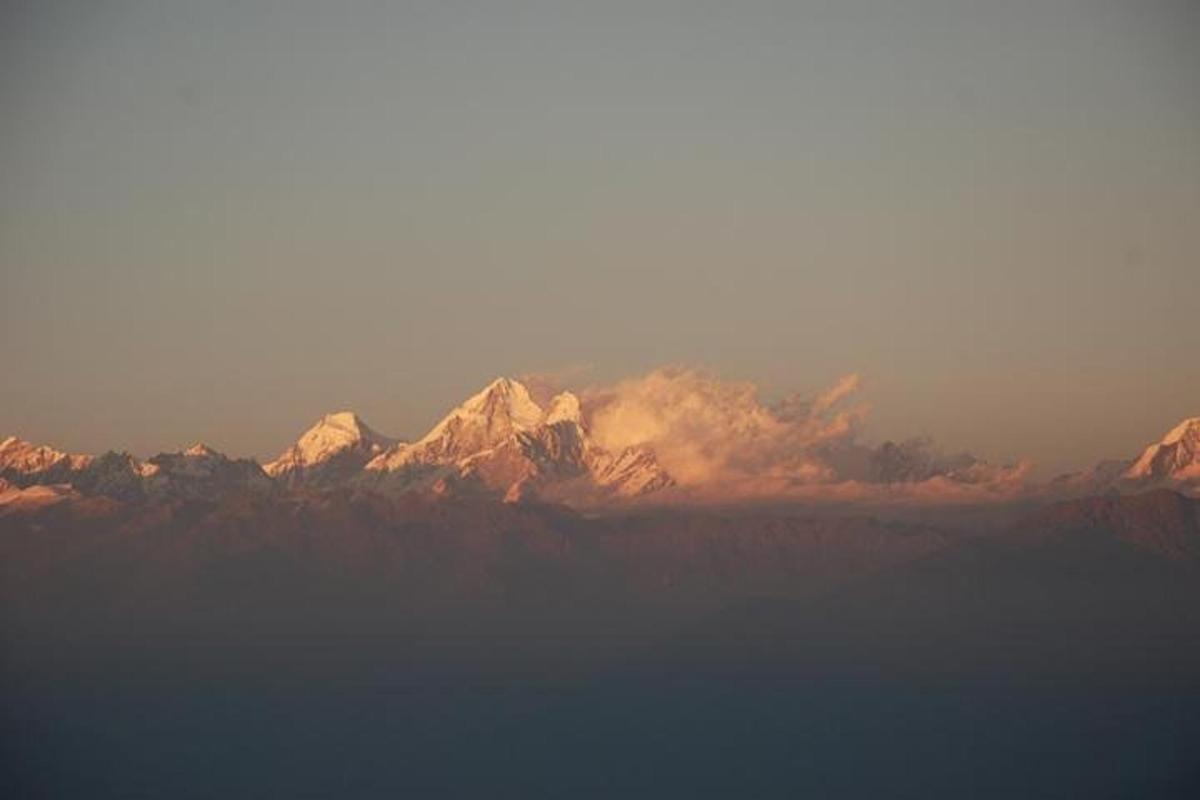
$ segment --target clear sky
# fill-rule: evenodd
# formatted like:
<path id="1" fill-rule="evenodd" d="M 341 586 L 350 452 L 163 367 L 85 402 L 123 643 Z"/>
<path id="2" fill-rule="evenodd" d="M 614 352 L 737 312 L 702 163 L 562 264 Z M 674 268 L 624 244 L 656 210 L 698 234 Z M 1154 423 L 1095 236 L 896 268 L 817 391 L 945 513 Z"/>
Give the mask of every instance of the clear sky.
<path id="1" fill-rule="evenodd" d="M 17 0 L 0 5 L 0 376 L 0 431 L 74 450 L 126 448 L 143 455 L 201 440 L 237 455 L 273 455 L 324 411 L 350 407 L 391 435 L 418 435 L 447 408 L 496 375 L 565 371 L 602 382 L 664 364 L 693 365 L 761 385 L 766 396 L 826 386 L 848 371 L 862 373 L 872 438 L 918 434 L 995 459 L 1029 456 L 1047 473 L 1133 452 L 1200 407 L 1200 5 L 1190 0 L 1012 0 L 1008 2 L 502 2 L 146 2 Z"/>

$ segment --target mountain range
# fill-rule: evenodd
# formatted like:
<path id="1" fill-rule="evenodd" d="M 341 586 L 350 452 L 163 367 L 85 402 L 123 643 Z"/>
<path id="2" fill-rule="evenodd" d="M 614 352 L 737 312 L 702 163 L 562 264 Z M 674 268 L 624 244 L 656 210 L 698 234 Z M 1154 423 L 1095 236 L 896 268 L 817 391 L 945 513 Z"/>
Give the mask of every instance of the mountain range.
<path id="1" fill-rule="evenodd" d="M 1128 459 L 1115 459 L 1104 461 L 1083 472 L 1066 474 L 1053 479 L 1044 489 L 1051 494 L 1064 491 L 1075 494 L 1093 494 L 1101 492 L 1125 493 L 1143 491 L 1149 488 L 1168 488 L 1200 497 L 1200 417 L 1191 417 L 1180 422 L 1158 441 L 1150 444 L 1136 457 Z"/>
<path id="2" fill-rule="evenodd" d="M 652 440 L 606 448 L 592 430 L 598 414 L 575 394 L 563 391 L 540 405 L 521 381 L 500 377 L 448 413 L 424 437 L 407 442 L 379 433 L 351 411 L 325 414 L 277 458 L 265 464 L 224 455 L 202 444 L 141 460 L 121 451 L 92 455 L 66 453 L 11 436 L 0 443 L 0 505 L 13 509 L 82 497 L 97 497 L 125 503 L 163 499 L 212 497 L 239 492 L 271 493 L 339 489 L 394 495 L 405 493 L 558 503 L 579 508 L 737 500 L 745 494 L 758 501 L 842 499 L 893 500 L 1011 500 L 1023 496 L 1066 497 L 1167 487 L 1190 495 L 1200 490 L 1200 416 L 1184 420 L 1136 458 L 1105 462 L 1084 472 L 1062 476 L 1042 485 L 1027 483 L 1019 468 L 992 465 L 966 454 L 942 457 L 923 439 L 870 447 L 845 439 L 798 445 L 756 471 L 743 470 L 737 495 L 725 490 L 719 478 L 704 482 L 678 480 L 660 459 Z M 783 474 L 778 464 L 803 466 Z"/>
<path id="3" fill-rule="evenodd" d="M 3 796 L 93 796 L 96 781 L 110 780 L 111 796 L 129 796 L 129 775 L 160 775 L 176 795 L 181 762 L 198 796 L 244 796 L 246 766 L 273 752 L 254 793 L 312 794 L 313 778 L 334 763 L 337 775 L 316 793 L 345 797 L 350 754 L 373 753 L 363 774 L 386 768 L 416 796 L 486 795 L 498 768 L 518 785 L 568 757 L 574 771 L 637 762 L 657 782 L 665 757 L 699 797 L 724 775 L 719 796 L 741 796 L 761 764 L 845 765 L 846 783 L 815 780 L 813 796 L 979 796 L 978 762 L 1005 780 L 994 796 L 1196 796 L 1192 751 L 1200 717 L 1200 498 L 1194 498 L 1199 420 L 1186 420 L 1139 455 L 1039 485 L 1012 483 L 1012 471 L 966 456 L 944 456 L 922 440 L 866 446 L 805 421 L 796 429 L 759 407 L 684 424 L 693 441 L 612 435 L 613 416 L 653 429 L 642 408 L 605 416 L 592 398 L 563 393 L 539 403 L 521 382 L 501 378 L 454 409 L 424 436 L 407 442 L 380 433 L 349 411 L 324 415 L 277 458 L 263 465 L 198 446 L 141 460 L 128 454 L 73 455 L 11 437 L 0 442 L 0 637 L 10 739 L 31 776 Z M 951 790 L 894 792 L 894 781 L 916 764 L 952 768 Z M 1141 779 L 1113 794 L 1110 765 L 1130 761 L 1156 780 L 1167 773 L 1179 791 L 1163 795 Z M 863 785 L 862 749 L 888 753 L 887 787 Z M 761 480 L 768 490 L 748 497 L 700 490 L 727 479 Z M 1014 751 L 1032 766 L 1052 760 L 1065 779 L 1047 788 L 1045 772 L 1012 769 Z M 706 432 L 725 423 L 745 439 L 745 453 Z M 896 500 L 892 505 L 801 501 L 829 498 Z M 645 796 L 616 782 L 595 796 Z M 964 742 L 992 756 L 962 765 Z M 236 779 L 213 780 L 213 758 L 222 759 Z M 693 463 L 727 465 L 700 482 Z M 572 778 L 553 782 L 552 797 L 575 788 Z M 1080 748 L 1089 737 L 1112 743 L 1100 752 Z M 470 786 L 446 782 L 467 774 L 483 776 Z M 802 495 L 788 481 L 809 475 Z"/>

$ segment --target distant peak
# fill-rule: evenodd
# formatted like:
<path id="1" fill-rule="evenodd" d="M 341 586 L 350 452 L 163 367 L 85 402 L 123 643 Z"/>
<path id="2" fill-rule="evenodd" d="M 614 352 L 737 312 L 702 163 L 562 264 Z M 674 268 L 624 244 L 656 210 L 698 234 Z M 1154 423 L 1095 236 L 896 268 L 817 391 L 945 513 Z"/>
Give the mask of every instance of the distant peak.
<path id="1" fill-rule="evenodd" d="M 373 444 L 384 446 L 391 444 L 394 440 L 377 432 L 353 411 L 339 411 L 323 415 L 317 423 L 302 436 L 301 442 L 322 447 L 337 444 L 348 445 L 358 443 Z"/>
<path id="2" fill-rule="evenodd" d="M 1200 478 L 1200 417 L 1191 417 L 1182 421 L 1159 442 L 1152 444 L 1144 450 L 1142 454 L 1126 471 L 1124 477 L 1137 480 L 1169 478 L 1174 479 L 1191 479 Z"/>
<path id="3" fill-rule="evenodd" d="M 491 382 L 466 402 L 479 401 L 493 397 L 529 397 L 528 391 L 524 384 L 514 379 L 506 377 L 498 377 Z"/>
<path id="4" fill-rule="evenodd" d="M 448 414 L 403 456 L 407 460 L 418 458 L 446 461 L 469 456 L 497 446 L 513 434 L 535 430 L 541 423 L 544 413 L 521 382 L 510 378 L 502 377 L 492 381 Z"/>
<path id="5" fill-rule="evenodd" d="M 581 409 L 578 397 L 570 392 L 562 392 L 554 397 L 550 402 L 546 417 L 545 424 L 550 425 L 560 422 L 567 421 L 579 423 L 581 419 Z"/>
<path id="6" fill-rule="evenodd" d="M 1200 416 L 1186 418 L 1178 425 L 1174 428 L 1161 440 L 1161 444 L 1168 445 L 1176 443 L 1180 441 L 1191 431 L 1200 431 Z"/>
<path id="7" fill-rule="evenodd" d="M 219 455 L 219 453 L 202 442 L 197 442 L 190 447 L 183 451 L 183 455 L 191 457 L 209 457 Z"/>
<path id="8" fill-rule="evenodd" d="M 539 423 L 543 415 L 542 409 L 534 402 L 527 388 L 518 380 L 500 376 L 491 382 L 479 392 L 471 397 L 451 415 L 458 414 L 477 415 L 488 417 L 499 415 L 507 416 L 518 429 L 531 429 Z"/>
<path id="9" fill-rule="evenodd" d="M 354 433 L 359 434 L 367 427 L 356 413 L 348 410 L 324 414 L 314 428 L 331 427 Z"/>
<path id="10" fill-rule="evenodd" d="M 0 467 L 17 469 L 21 471 L 35 471 L 44 470 L 61 463 L 69 463 L 74 466 L 82 466 L 90 457 L 79 455 L 70 455 L 47 445 L 36 445 L 16 436 L 9 436 L 0 441 Z"/>
<path id="11" fill-rule="evenodd" d="M 521 385 L 519 382 L 505 376 L 501 376 L 492 380 L 484 389 L 485 392 L 489 391 L 498 390 L 507 391 L 511 390 L 514 385 Z"/>
<path id="12" fill-rule="evenodd" d="M 7 437 L 0 442 L 0 450 L 19 449 L 39 449 L 51 452 L 58 452 L 47 445 L 36 445 L 15 435 Z"/>
<path id="13" fill-rule="evenodd" d="M 363 453 L 372 456 L 393 444 L 394 440 L 377 432 L 370 427 L 353 411 L 344 410 L 325 414 L 290 447 L 275 460 L 264 465 L 265 472 L 273 476 L 287 471 L 322 463 L 336 455 L 348 451 Z"/>

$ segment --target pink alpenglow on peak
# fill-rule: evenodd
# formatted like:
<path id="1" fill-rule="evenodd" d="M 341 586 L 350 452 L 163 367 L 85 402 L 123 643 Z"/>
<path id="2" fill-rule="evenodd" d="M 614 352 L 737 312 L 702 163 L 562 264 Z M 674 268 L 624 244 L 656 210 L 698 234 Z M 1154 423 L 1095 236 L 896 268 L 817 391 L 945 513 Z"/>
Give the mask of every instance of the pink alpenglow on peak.
<path id="1" fill-rule="evenodd" d="M 36 445 L 15 436 L 10 436 L 0 441 L 0 477 L 18 486 L 37 484 L 46 485 L 68 481 L 71 474 L 87 467 L 92 459 L 91 455 L 69 454 L 45 445 Z"/>
<path id="2" fill-rule="evenodd" d="M 438 486 L 440 495 L 468 492 L 507 498 L 510 502 L 535 498 L 582 504 L 600 502 L 605 498 L 629 497 L 672 485 L 673 481 L 651 457 L 642 461 L 639 469 L 631 472 L 629 456 L 618 460 L 591 439 L 583 424 L 583 409 L 580 397 L 565 391 L 552 398 L 544 411 L 520 381 L 500 377 L 445 416 L 428 434 L 414 444 L 397 444 L 366 465 L 364 484 L 370 488 L 415 489 Z"/>
<path id="3" fill-rule="evenodd" d="M 580 424 L 582 420 L 581 405 L 578 397 L 570 392 L 562 392 L 551 399 L 544 423 L 550 425 L 565 421 Z"/>
<path id="4" fill-rule="evenodd" d="M 392 472 L 414 465 L 443 464 L 467 458 L 500 445 L 513 435 L 534 430 L 543 420 L 543 411 L 532 399 L 526 387 L 519 382 L 508 378 L 498 378 L 449 413 L 415 444 L 395 444 L 368 465 L 371 469 Z"/>
<path id="5" fill-rule="evenodd" d="M 326 485 L 346 479 L 359 471 L 372 459 L 396 443 L 396 440 L 378 433 L 364 422 L 354 412 L 342 411 L 324 415 L 293 444 L 276 459 L 264 466 L 265 473 L 288 485 Z"/>
<path id="6" fill-rule="evenodd" d="M 496 378 L 452 410 L 415 442 L 403 442 L 377 432 L 350 410 L 324 414 L 276 459 L 261 467 L 252 460 L 230 458 L 203 443 L 142 461 L 126 453 L 110 452 L 97 456 L 73 455 L 11 437 L 0 440 L 0 479 L 12 487 L 63 485 L 84 496 L 99 495 L 126 503 L 162 498 L 206 498 L 220 493 L 307 490 L 505 499 L 511 502 L 553 502 L 589 509 L 607 505 L 760 502 L 991 503 L 1047 494 L 1072 496 L 1103 491 L 1133 492 L 1159 486 L 1193 494 L 1200 491 L 1200 417 L 1185 419 L 1135 459 L 1114 461 L 1043 484 L 1029 480 L 1029 463 L 991 464 L 967 453 L 944 454 L 925 438 L 867 444 L 858 437 L 865 406 L 857 401 L 858 376 L 847 376 L 828 389 L 767 404 L 752 383 L 724 381 L 704 371 L 665 369 L 577 393 L 538 386 L 540 403 L 520 380 Z"/>
<path id="7" fill-rule="evenodd" d="M 1138 481 L 1155 480 L 1187 481 L 1200 480 L 1200 417 L 1192 417 L 1184 420 L 1169 432 L 1158 442 L 1147 447 L 1140 456 L 1124 473 L 1125 479 Z"/>

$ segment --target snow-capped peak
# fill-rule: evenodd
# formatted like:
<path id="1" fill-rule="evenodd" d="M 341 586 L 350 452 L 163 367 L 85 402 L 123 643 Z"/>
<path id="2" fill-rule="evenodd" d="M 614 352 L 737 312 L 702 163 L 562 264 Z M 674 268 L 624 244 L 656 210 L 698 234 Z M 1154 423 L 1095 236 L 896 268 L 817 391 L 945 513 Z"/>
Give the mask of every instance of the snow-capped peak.
<path id="1" fill-rule="evenodd" d="M 356 434 L 360 434 L 366 427 L 359 417 L 353 411 L 340 411 L 324 414 L 316 427 L 322 427 L 340 429 Z"/>
<path id="2" fill-rule="evenodd" d="M 530 435 L 539 429 L 545 416 L 543 410 L 532 398 L 527 388 L 517 380 L 502 377 L 494 380 L 449 413 L 421 439 L 412 445 L 397 444 L 366 465 L 372 472 L 394 472 L 414 469 L 442 468 L 457 464 L 465 467 L 467 462 L 510 442 L 518 435 Z"/>
<path id="3" fill-rule="evenodd" d="M 1164 436 L 1162 440 L 1146 448 L 1138 459 L 1125 471 L 1124 478 L 1132 480 L 1162 479 L 1181 480 L 1191 480 L 1200 478 L 1200 417 L 1193 417 L 1184 420 Z"/>
<path id="4" fill-rule="evenodd" d="M 658 464 L 652 452 L 644 448 L 631 448 L 613 455 L 591 441 L 583 425 L 580 399 L 568 391 L 551 398 L 545 411 L 533 400 L 522 382 L 500 377 L 452 411 L 415 445 L 397 444 L 365 465 L 369 485 L 406 487 L 444 484 L 463 487 L 465 491 L 492 491 L 511 500 L 538 495 L 548 497 L 637 496 L 673 485 L 672 479 Z"/>
<path id="5" fill-rule="evenodd" d="M 340 411 L 325 414 L 292 445 L 275 460 L 265 465 L 264 469 L 269 475 L 276 477 L 324 464 L 334 458 L 349 454 L 355 454 L 354 460 L 364 463 L 394 444 L 394 440 L 375 431 L 353 412 Z"/>
<path id="6" fill-rule="evenodd" d="M 502 413 L 508 417 L 516 428 L 526 430 L 536 427 L 542 419 L 543 411 L 532 399 L 525 385 L 518 381 L 502 377 L 496 379 L 482 391 L 466 401 L 461 409 L 471 412 L 491 416 L 496 413 Z"/>
<path id="7" fill-rule="evenodd" d="M 16 436 L 8 436 L 0 442 L 0 472 L 29 475 L 53 472 L 57 473 L 85 468 L 91 460 L 91 456 L 66 453 L 45 445 L 35 445 Z"/>
<path id="8" fill-rule="evenodd" d="M 456 418 L 465 419 L 493 420 L 499 417 L 509 421 L 515 430 L 532 430 L 542 421 L 543 411 L 532 399 L 527 389 L 521 382 L 509 378 L 501 377 L 494 380 L 453 411 L 423 439 L 429 441 L 438 437 L 447 423 Z"/>
<path id="9" fill-rule="evenodd" d="M 417 447 L 429 449 L 445 454 L 469 455 L 497 445 L 513 433 L 531 431 L 539 425 L 544 415 L 542 410 L 532 399 L 526 387 L 518 381 L 502 377 L 493 381 L 443 418 L 430 432 L 417 443 Z"/>
<path id="10" fill-rule="evenodd" d="M 66 454 L 45 445 L 36 445 L 15 436 L 7 436 L 0 444 L 0 454 L 7 459 L 14 459 L 18 457 L 27 458 L 35 458 L 39 461 L 54 462 L 66 456 Z"/>
<path id="11" fill-rule="evenodd" d="M 343 411 L 324 415 L 316 424 L 302 435 L 294 449 L 294 460 L 298 463 L 309 464 L 318 463 L 343 450 L 356 447 L 366 450 L 380 450 L 391 444 L 393 440 L 376 432 L 366 424 L 353 412 Z"/>
<path id="12" fill-rule="evenodd" d="M 550 425 L 565 421 L 581 423 L 581 409 L 578 397 L 570 392 L 562 392 L 554 397 L 551 401 L 545 419 L 545 424 Z"/>
<path id="13" fill-rule="evenodd" d="M 1173 429 L 1161 440 L 1160 444 L 1165 445 L 1170 445 L 1181 441 L 1188 437 L 1189 434 L 1195 435 L 1200 434 L 1200 416 L 1185 419 Z"/>
<path id="14" fill-rule="evenodd" d="M 182 452 L 183 455 L 195 458 L 208 458 L 220 456 L 220 453 L 201 442 L 197 442 Z"/>

